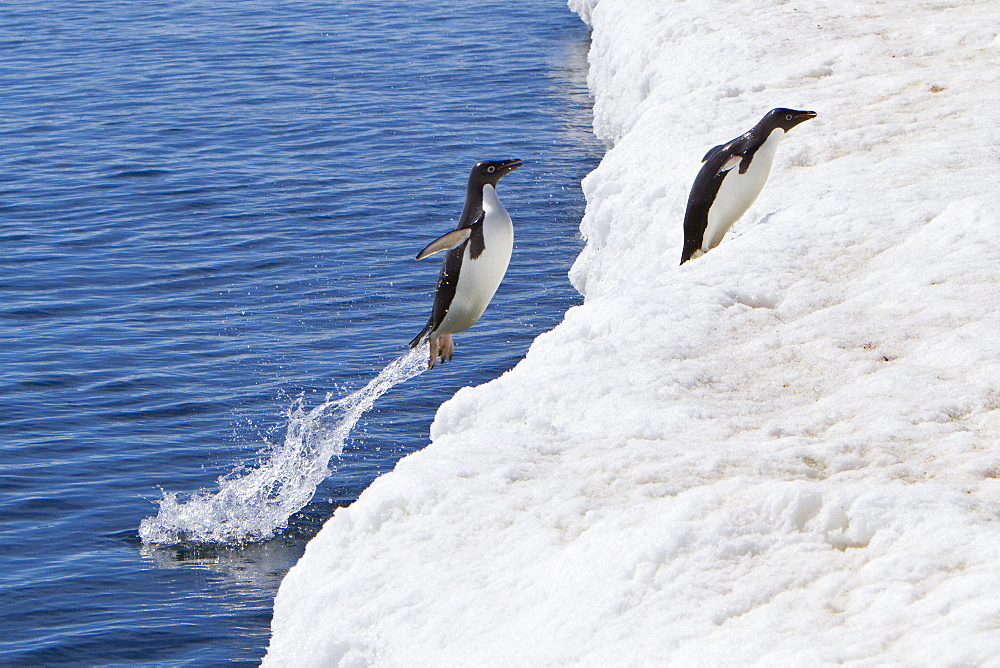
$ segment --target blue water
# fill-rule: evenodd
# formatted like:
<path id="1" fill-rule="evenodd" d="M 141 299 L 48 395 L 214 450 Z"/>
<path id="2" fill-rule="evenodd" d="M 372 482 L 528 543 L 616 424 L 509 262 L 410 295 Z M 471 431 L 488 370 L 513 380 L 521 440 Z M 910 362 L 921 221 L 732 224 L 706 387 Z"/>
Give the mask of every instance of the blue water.
<path id="1" fill-rule="evenodd" d="M 584 204 L 578 181 L 596 165 L 602 150 L 590 133 L 590 110 L 585 88 L 586 28 L 559 0 L 359 2 L 56 1 L 0 4 L 0 539 L 0 664 L 257 663 L 267 646 L 273 597 L 281 578 L 325 519 L 408 452 L 424 447 L 435 409 L 459 388 L 491 380 L 516 364 L 536 335 L 557 323 L 577 298 L 565 275 L 580 246 L 576 233 Z M 239 545 L 187 542 L 166 546 L 143 545 L 137 529 L 164 496 L 219 489 L 217 480 L 266 461 L 265 444 L 282 442 L 294 406 L 307 410 L 361 388 L 401 353 L 429 314 L 439 260 L 412 261 L 414 253 L 457 222 L 469 169 L 478 160 L 514 157 L 526 164 L 500 183 L 500 195 L 516 222 L 515 252 L 507 277 L 479 325 L 458 336 L 455 360 L 392 388 L 362 415 L 311 502 L 270 539 Z"/>

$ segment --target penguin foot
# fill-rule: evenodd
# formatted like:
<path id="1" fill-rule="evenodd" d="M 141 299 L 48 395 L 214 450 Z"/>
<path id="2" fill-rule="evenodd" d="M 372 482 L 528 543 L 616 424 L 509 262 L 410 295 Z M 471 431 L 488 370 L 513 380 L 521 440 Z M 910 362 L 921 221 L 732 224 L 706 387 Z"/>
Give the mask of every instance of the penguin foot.
<path id="1" fill-rule="evenodd" d="M 433 368 L 440 357 L 441 362 L 449 361 L 452 357 L 454 352 L 454 342 L 451 334 L 447 334 L 437 337 L 430 337 L 430 352 L 428 366 L 429 369 Z"/>
<path id="2" fill-rule="evenodd" d="M 440 345 L 439 356 L 441 358 L 442 362 L 451 360 L 455 349 L 453 337 L 450 333 L 441 337 L 439 345 Z"/>

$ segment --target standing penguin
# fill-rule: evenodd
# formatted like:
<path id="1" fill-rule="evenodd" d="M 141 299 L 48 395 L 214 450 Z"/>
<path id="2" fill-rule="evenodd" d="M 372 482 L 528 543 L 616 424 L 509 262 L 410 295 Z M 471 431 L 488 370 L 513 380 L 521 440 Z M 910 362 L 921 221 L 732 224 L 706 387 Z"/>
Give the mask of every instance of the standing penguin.
<path id="1" fill-rule="evenodd" d="M 511 218 L 496 194 L 496 186 L 500 178 L 522 165 L 521 159 L 478 162 L 472 169 L 469 178 L 465 205 L 457 228 L 434 241 L 416 255 L 417 261 L 442 250 L 448 250 L 439 275 L 431 316 L 423 329 L 409 344 L 412 349 L 428 338 L 430 342 L 429 368 L 433 368 L 438 358 L 444 361 L 451 358 L 454 351 L 453 334 L 466 330 L 477 322 L 492 298 L 507 270 L 513 247 L 513 227 Z"/>
<path id="2" fill-rule="evenodd" d="M 816 112 L 777 108 L 768 112 L 751 130 L 727 143 L 712 148 L 703 159 L 704 165 L 696 178 L 689 196 L 684 222 L 684 241 L 681 264 L 716 247 L 736 221 L 748 210 L 760 193 L 768 177 L 778 144 L 788 131 L 802 122 L 816 117 Z"/>

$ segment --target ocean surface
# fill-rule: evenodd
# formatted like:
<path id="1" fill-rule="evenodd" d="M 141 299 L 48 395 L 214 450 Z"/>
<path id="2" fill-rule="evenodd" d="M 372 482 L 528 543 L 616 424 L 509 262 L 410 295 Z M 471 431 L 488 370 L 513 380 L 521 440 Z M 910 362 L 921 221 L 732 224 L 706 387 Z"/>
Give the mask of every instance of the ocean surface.
<path id="1" fill-rule="evenodd" d="M 561 0 L 405 2 L 97 2 L 8 3 L 0 6 L 0 162 L 0 664 L 256 664 L 267 646 L 273 596 L 283 576 L 324 521 L 403 456 L 424 446 L 436 408 L 460 388 L 489 381 L 515 365 L 535 336 L 556 324 L 579 298 L 565 276 L 581 246 L 577 230 L 584 206 L 579 180 L 596 166 L 604 148 L 593 138 L 586 82 L 587 29 Z M 165 545 L 139 539 L 140 522 L 156 521 L 160 501 L 207 493 L 269 459 L 269 446 L 283 443 L 296 416 L 361 389 L 401 354 L 428 317 L 440 260 L 413 261 L 415 251 L 456 225 L 470 167 L 479 160 L 515 157 L 526 164 L 503 180 L 498 191 L 515 222 L 515 251 L 507 277 L 479 325 L 458 336 L 455 360 L 396 385 L 361 414 L 311 501 L 266 539 L 230 543 L 183 539 Z"/>

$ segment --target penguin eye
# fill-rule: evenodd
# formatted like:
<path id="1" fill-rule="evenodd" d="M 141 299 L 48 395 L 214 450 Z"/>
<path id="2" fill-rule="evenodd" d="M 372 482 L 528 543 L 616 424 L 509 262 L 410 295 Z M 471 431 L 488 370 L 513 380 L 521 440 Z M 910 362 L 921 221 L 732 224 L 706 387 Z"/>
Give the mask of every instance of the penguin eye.
<path id="1" fill-rule="evenodd" d="M 488 174 L 489 173 L 493 173 L 495 171 L 495 167 L 494 166 L 489 166 L 487 169 Z"/>
<path id="2" fill-rule="evenodd" d="M 788 115 L 786 115 L 786 121 L 788 121 L 792 120 L 793 116 L 790 114 Z"/>

